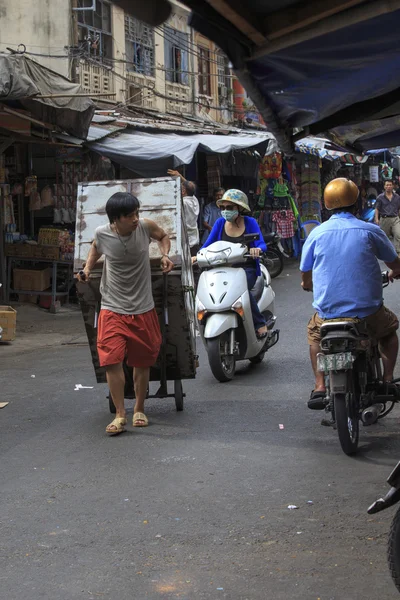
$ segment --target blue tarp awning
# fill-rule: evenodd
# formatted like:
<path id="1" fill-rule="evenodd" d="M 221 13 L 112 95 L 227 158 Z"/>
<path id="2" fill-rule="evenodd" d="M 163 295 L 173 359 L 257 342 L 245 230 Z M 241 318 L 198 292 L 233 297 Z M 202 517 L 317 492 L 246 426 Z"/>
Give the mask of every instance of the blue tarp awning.
<path id="1" fill-rule="evenodd" d="M 283 150 L 294 147 L 294 134 L 298 140 L 302 135 L 325 135 L 344 147 L 361 152 L 372 148 L 398 145 L 400 137 L 400 1 L 393 0 L 389 3 L 367 0 L 331 4 L 304 2 L 293 0 L 248 0 L 245 4 L 232 0 L 184 0 L 193 11 L 191 23 L 194 28 L 217 43 L 227 54 L 234 66 L 237 75 L 263 116 L 269 129 L 273 132 Z M 222 10 L 222 5 L 229 5 L 230 10 Z M 272 22 L 278 31 L 272 30 Z M 322 15 L 318 21 L 318 10 Z"/>

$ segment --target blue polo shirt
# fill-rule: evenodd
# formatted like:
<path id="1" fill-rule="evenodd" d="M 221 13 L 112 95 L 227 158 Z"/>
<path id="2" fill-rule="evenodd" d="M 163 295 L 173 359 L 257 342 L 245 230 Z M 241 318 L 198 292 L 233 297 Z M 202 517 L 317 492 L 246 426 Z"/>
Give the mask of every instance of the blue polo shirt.
<path id="1" fill-rule="evenodd" d="M 383 303 L 381 269 L 377 259 L 390 263 L 397 258 L 397 253 L 384 232 L 376 225 L 364 222 L 349 213 L 335 213 L 329 220 L 312 230 L 303 247 L 300 268 L 302 272 L 313 271 L 313 288 L 314 300 L 313 305 L 321 318 L 357 317 L 363 318 L 376 312 Z"/>

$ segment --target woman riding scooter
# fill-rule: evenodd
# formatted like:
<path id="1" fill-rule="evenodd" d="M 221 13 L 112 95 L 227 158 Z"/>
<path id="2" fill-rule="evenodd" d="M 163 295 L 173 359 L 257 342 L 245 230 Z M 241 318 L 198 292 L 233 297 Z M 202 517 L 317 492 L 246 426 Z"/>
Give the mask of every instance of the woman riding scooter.
<path id="1" fill-rule="evenodd" d="M 252 257 L 243 267 L 246 273 L 248 288 L 250 292 L 250 298 L 253 321 L 257 336 L 260 339 L 267 337 L 267 329 L 266 322 L 258 307 L 257 303 L 251 292 L 256 282 L 257 278 L 261 273 L 259 259 L 261 252 L 266 252 L 267 248 L 257 221 L 253 218 L 245 215 L 251 212 L 248 201 L 247 195 L 242 191 L 235 189 L 231 189 L 226 191 L 221 199 L 217 201 L 217 205 L 221 210 L 222 217 L 217 220 L 214 225 L 203 248 L 205 248 L 218 241 L 225 241 L 233 243 L 241 243 L 240 238 L 245 234 L 259 234 L 259 239 L 249 244 L 249 252 Z"/>

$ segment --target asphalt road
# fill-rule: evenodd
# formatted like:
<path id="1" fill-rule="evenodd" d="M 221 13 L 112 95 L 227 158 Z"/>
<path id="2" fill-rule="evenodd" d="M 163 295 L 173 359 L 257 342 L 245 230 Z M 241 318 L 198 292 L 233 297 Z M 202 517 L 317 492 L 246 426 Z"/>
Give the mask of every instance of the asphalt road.
<path id="1" fill-rule="evenodd" d="M 149 427 L 108 439 L 103 432 L 109 418 L 105 386 L 96 385 L 89 352 L 87 347 L 58 347 L 7 357 L 6 349 L 1 349 L 0 396 L 12 402 L 0 412 L 1 489 L 0 502 L 1 597 L 8 600 L 142 599 L 323 600 L 388 600 L 398 597 L 387 570 L 385 551 L 392 510 L 370 518 L 365 510 L 385 489 L 385 479 L 400 455 L 399 410 L 378 425 L 361 431 L 361 450 L 356 459 L 342 455 L 335 432 L 320 425 L 321 414 L 309 411 L 305 404 L 312 385 L 304 327 L 311 312 L 311 296 L 299 290 L 297 269 L 291 265 L 274 283 L 281 340 L 258 367 L 241 363 L 236 379 L 228 384 L 215 383 L 202 351 L 197 380 L 185 382 L 186 406 L 184 413 L 175 413 L 172 400 L 148 401 Z M 398 283 L 386 292 L 387 304 L 400 313 Z M 95 387 L 74 391 L 75 383 Z"/>

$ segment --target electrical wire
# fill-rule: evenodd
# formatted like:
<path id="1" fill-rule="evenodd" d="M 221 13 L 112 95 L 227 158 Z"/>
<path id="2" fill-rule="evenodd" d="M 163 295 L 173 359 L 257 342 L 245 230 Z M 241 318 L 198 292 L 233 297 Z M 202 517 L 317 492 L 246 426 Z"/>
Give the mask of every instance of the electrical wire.
<path id="1" fill-rule="evenodd" d="M 154 30 L 166 41 L 174 44 L 179 48 L 196 57 L 201 60 L 206 60 L 213 64 L 221 64 L 216 60 L 211 59 L 206 59 L 202 56 L 188 44 L 183 43 L 185 42 L 175 40 L 172 33 L 171 35 L 165 28 L 155 27 Z M 203 48 L 211 54 L 224 56 L 224 54 L 220 51 L 211 50 L 208 48 Z"/>
<path id="2" fill-rule="evenodd" d="M 224 107 L 216 106 L 202 102 L 199 100 L 189 100 L 177 98 L 172 98 L 159 92 L 154 87 L 144 84 L 140 84 L 133 81 L 110 68 L 107 69 L 122 80 L 131 85 L 134 85 L 141 89 L 147 89 L 151 91 L 153 95 L 169 101 L 201 106 L 210 109 L 222 111 L 230 111 L 236 114 L 246 114 L 249 112 L 260 114 L 257 110 L 250 108 L 246 110 L 237 108 L 233 105 Z M 97 61 L 91 57 L 86 57 L 86 60 L 98 66 L 105 67 L 102 63 Z M 126 103 L 122 105 L 126 106 Z"/>
<path id="3" fill-rule="evenodd" d="M 55 55 L 25 52 L 29 56 L 33 56 L 47 58 L 60 58 L 64 59 L 75 58 L 81 59 L 92 62 L 98 66 L 105 68 L 124 81 L 141 89 L 149 89 L 150 95 L 154 95 L 163 99 L 179 103 L 197 105 L 210 109 L 222 111 L 230 111 L 239 114 L 244 114 L 251 112 L 260 115 L 259 111 L 254 107 L 250 107 L 246 109 L 241 109 L 232 104 L 230 104 L 225 107 L 216 106 L 199 101 L 176 98 L 172 98 L 159 92 L 152 86 L 135 82 L 114 70 L 106 64 L 102 63 L 82 50 L 77 54 L 73 53 L 65 55 Z M 155 65 L 154 69 L 164 72 L 168 71 L 175 72 L 175 70 L 159 68 Z M 120 62 L 135 65 L 134 62 L 117 59 L 113 62 Z M 187 73 L 193 76 L 200 75 L 207 77 L 209 76 L 202 73 L 195 73 L 188 71 Z M 130 103 L 128 98 L 121 106 L 125 106 Z"/>

